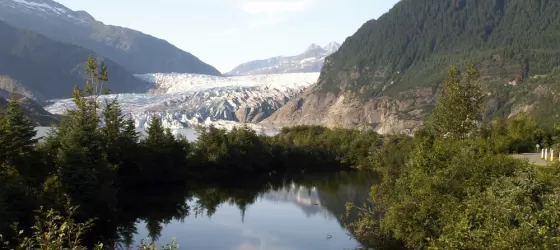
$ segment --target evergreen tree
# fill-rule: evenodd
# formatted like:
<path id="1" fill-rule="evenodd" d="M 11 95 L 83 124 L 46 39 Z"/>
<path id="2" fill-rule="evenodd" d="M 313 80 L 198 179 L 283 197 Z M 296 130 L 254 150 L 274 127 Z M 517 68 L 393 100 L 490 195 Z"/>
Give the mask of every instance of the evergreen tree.
<path id="1" fill-rule="evenodd" d="M 161 121 L 157 115 L 153 115 L 150 121 L 146 130 L 147 137 L 144 141 L 145 144 L 151 147 L 157 147 L 157 145 L 159 145 L 163 144 L 166 140 L 167 136 L 166 135 L 166 131 L 163 126 Z"/>
<path id="2" fill-rule="evenodd" d="M 20 107 L 19 102 L 15 94 L 13 92 L 9 100 L 9 106 L 7 110 L 0 120 L 0 164 L 14 165 L 29 155 L 33 150 L 34 145 L 37 143 L 37 139 L 34 139 L 36 132 L 32 123 L 24 114 Z"/>
<path id="3" fill-rule="evenodd" d="M 113 165 L 114 168 L 118 168 L 122 164 L 123 158 L 123 148 L 124 146 L 122 140 L 122 133 L 125 126 L 125 120 L 120 107 L 118 100 L 116 98 L 109 102 L 106 102 L 103 112 L 104 125 L 101 129 L 105 140 L 105 149 L 107 153 L 109 163 Z"/>
<path id="4" fill-rule="evenodd" d="M 188 150 L 189 146 L 188 142 L 181 140 L 178 141 L 169 129 L 164 128 L 161 121 L 158 116 L 153 115 L 148 125 L 147 131 L 147 136 L 142 142 L 143 149 L 146 151 L 145 154 L 146 159 L 142 165 L 144 179 L 153 183 L 171 183 L 184 181 L 186 173 Z"/>
<path id="5" fill-rule="evenodd" d="M 120 131 L 124 124 L 124 118 L 119 104 L 116 98 L 114 100 L 105 103 L 105 106 L 103 111 L 104 125 L 102 129 L 104 135 L 108 143 L 109 147 L 116 145 L 118 141 L 120 135 Z"/>
<path id="6" fill-rule="evenodd" d="M 77 109 L 67 111 L 60 124 L 46 142 L 52 144 L 44 147 L 56 151 L 50 154 L 55 157 L 54 161 L 57 165 L 57 179 L 63 192 L 69 196 L 73 206 L 80 206 L 77 215 L 82 219 L 95 216 L 104 222 L 96 224 L 101 228 L 106 224 L 114 220 L 110 217 L 114 215 L 116 203 L 115 174 L 113 166 L 108 162 L 107 145 L 107 138 L 100 126 L 101 119 L 98 113 L 97 99 L 100 94 L 100 79 L 106 79 L 106 72 L 98 71 L 94 61 L 90 56 L 86 70 L 88 78 L 85 92 L 76 87 L 73 92 L 73 100 Z"/>
<path id="7" fill-rule="evenodd" d="M 118 142 L 118 154 L 117 158 L 119 161 L 118 171 L 120 182 L 126 183 L 130 180 L 135 179 L 138 175 L 138 171 L 140 171 L 140 165 L 144 162 L 143 160 L 144 154 L 139 152 L 142 148 L 138 146 L 139 134 L 136 130 L 135 123 L 130 117 L 123 120 L 124 124 L 119 133 Z"/>
<path id="8" fill-rule="evenodd" d="M 30 217 L 26 216 L 36 207 L 36 198 L 31 191 L 42 181 L 46 176 L 46 171 L 40 163 L 38 155 L 34 148 L 38 140 L 34 139 L 36 132 L 32 123 L 23 113 L 16 96 L 13 92 L 9 99 L 9 103 L 8 107 L 0 117 L 0 233 L 6 231 L 11 223 L 18 222 L 22 225 L 28 225 Z"/>
<path id="9" fill-rule="evenodd" d="M 134 144 L 138 143 L 139 138 L 139 134 L 136 130 L 135 121 L 130 117 L 124 120 L 124 128 L 121 134 L 121 136 L 126 143 Z"/>

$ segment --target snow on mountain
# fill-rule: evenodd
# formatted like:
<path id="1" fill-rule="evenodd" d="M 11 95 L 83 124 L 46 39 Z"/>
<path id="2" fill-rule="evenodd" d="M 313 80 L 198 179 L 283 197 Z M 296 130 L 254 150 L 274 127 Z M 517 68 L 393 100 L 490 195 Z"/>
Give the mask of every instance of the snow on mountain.
<path id="1" fill-rule="evenodd" d="M 57 17 L 63 19 L 70 19 L 76 23 L 89 23 L 95 21 L 93 18 L 85 16 L 71 10 L 64 6 L 53 1 L 47 0 L 0 0 L 0 5 L 3 8 L 8 8 L 22 10 L 31 13 L 37 14 L 44 17 Z"/>
<path id="2" fill-rule="evenodd" d="M 137 77 L 153 84 L 154 90 L 149 94 L 121 94 L 104 96 L 100 101 L 118 98 L 125 113 L 130 113 L 134 119 L 138 128 L 145 128 L 151 116 L 155 114 L 161 118 L 165 127 L 175 129 L 190 128 L 200 125 L 208 125 L 213 124 L 218 127 L 229 128 L 242 123 L 256 123 L 266 118 L 317 81 L 320 73 L 303 73 L 262 75 L 227 77 L 220 77 L 205 75 L 171 73 L 173 74 L 152 74 L 136 75 Z M 75 108 L 74 104 L 71 99 L 52 100 L 44 109 L 55 114 L 62 114 L 65 110 Z M 254 129 L 259 130 L 258 125 L 248 125 Z"/>
<path id="3" fill-rule="evenodd" d="M 323 48 L 327 51 L 327 53 L 331 54 L 335 52 L 340 48 L 340 44 L 339 44 L 335 42 L 332 42 L 328 44 Z"/>
<path id="4" fill-rule="evenodd" d="M 298 55 L 285 57 L 281 56 L 267 59 L 248 62 L 240 65 L 225 75 L 249 75 L 272 74 L 290 73 L 311 72 L 320 72 L 324 61 L 326 57 L 337 51 L 340 46 L 337 42 L 332 42 L 323 47 L 316 44 L 312 44 L 302 53 Z"/>
<path id="5" fill-rule="evenodd" d="M 266 193 L 259 197 L 272 202 L 279 203 L 289 203 L 293 204 L 302 209 L 306 216 L 321 215 L 329 219 L 335 218 L 335 215 L 331 212 L 325 207 L 323 205 L 319 196 L 319 190 L 315 187 L 310 188 L 292 183 L 289 185 L 277 190 Z"/>

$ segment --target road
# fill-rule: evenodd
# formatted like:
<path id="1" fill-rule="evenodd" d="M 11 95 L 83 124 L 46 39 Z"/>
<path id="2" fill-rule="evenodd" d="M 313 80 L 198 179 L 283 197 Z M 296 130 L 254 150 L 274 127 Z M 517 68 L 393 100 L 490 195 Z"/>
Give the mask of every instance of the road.
<path id="1" fill-rule="evenodd" d="M 526 153 L 524 154 L 511 155 L 515 158 L 520 159 L 528 159 L 530 163 L 537 165 L 544 166 L 548 165 L 550 163 L 542 159 L 541 158 L 541 154 L 539 153 Z"/>

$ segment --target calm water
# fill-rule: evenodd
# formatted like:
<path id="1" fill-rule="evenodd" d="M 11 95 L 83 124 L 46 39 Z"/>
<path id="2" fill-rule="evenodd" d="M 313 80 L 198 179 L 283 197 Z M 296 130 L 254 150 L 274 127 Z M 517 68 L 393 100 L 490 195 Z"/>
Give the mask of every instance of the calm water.
<path id="1" fill-rule="evenodd" d="M 331 249 L 355 249 L 360 246 L 343 228 L 340 217 L 344 212 L 346 202 L 363 203 L 367 197 L 369 188 L 375 179 L 374 177 L 363 173 L 341 173 L 318 176 L 301 176 L 296 179 L 284 179 L 279 182 L 253 185 L 249 187 L 229 188 L 206 188 L 193 192 L 189 198 L 185 197 L 187 206 L 175 205 L 162 205 L 161 209 L 166 211 L 158 211 L 158 206 L 162 201 L 154 202 L 150 205 L 148 218 L 139 219 L 135 226 L 135 232 L 126 245 L 136 246 L 142 238 L 155 238 L 159 246 L 169 243 L 174 236 L 181 249 L 214 249 L 251 250 L 256 249 L 277 250 L 300 249 L 322 250 Z M 164 214 L 172 211 L 176 209 L 176 214 Z"/>
<path id="2" fill-rule="evenodd" d="M 115 225 L 120 248 L 126 249 L 137 246 L 141 239 L 154 239 L 160 247 L 171 242 L 174 237 L 181 249 L 228 250 L 251 250 L 255 249 L 270 250 L 293 250 L 297 249 L 328 250 L 356 249 L 360 246 L 343 227 L 341 216 L 345 213 L 345 203 L 363 204 L 366 200 L 371 186 L 377 179 L 371 174 L 361 173 L 334 173 L 318 175 L 277 176 L 255 179 L 240 180 L 238 176 L 231 184 L 191 184 L 187 187 L 162 187 L 157 189 L 139 190 L 135 188 L 127 190 L 121 189 L 119 195 L 119 211 Z M 191 141 L 196 141 L 196 132 L 191 129 L 184 129 L 176 132 L 184 135 Z M 38 136 L 45 136 L 49 128 L 38 128 Z M 268 134 L 273 134 L 277 131 L 264 131 Z M 111 232 L 106 226 L 103 231 Z M 346 220 L 351 221 L 355 214 Z"/>

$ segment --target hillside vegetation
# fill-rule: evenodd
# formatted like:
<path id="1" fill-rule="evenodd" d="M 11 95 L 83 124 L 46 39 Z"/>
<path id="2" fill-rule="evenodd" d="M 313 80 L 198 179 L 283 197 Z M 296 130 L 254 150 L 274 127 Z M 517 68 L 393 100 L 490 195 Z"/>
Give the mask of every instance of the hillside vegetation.
<path id="1" fill-rule="evenodd" d="M 484 115 L 487 119 L 497 116 L 512 116 L 522 111 L 538 111 L 537 120 L 553 115 L 550 109 L 539 110 L 551 101 L 558 102 L 556 96 L 548 96 L 560 82 L 554 77 L 549 77 L 560 64 L 560 2 L 551 0 L 526 1 L 522 0 L 402 0 L 380 18 L 367 22 L 352 36 L 345 41 L 338 51 L 326 59 L 318 84 L 268 120 L 276 125 L 311 124 L 350 127 L 369 126 L 381 133 L 417 129 L 423 119 L 433 111 L 445 76 L 445 70 L 451 63 L 463 68 L 467 63 L 473 63 L 480 71 L 483 80 L 488 112 Z"/>
<path id="2" fill-rule="evenodd" d="M 497 55 L 503 57 L 500 67 L 507 63 L 517 68 L 512 73 L 525 78 L 529 76 L 547 73 L 560 64 L 559 50 L 558 45 L 560 41 L 560 2 L 548 0 L 529 1 L 517 0 L 484 0 L 478 1 L 456 0 L 449 1 L 437 0 L 402 0 L 389 12 L 378 19 L 366 23 L 351 37 L 346 40 L 340 50 L 329 59 L 331 62 L 323 77 L 321 88 L 362 91 L 366 97 L 389 93 L 397 93 L 412 85 L 416 87 L 437 85 L 443 78 L 444 74 L 442 70 L 452 63 L 465 62 L 481 62 Z M 355 82 L 344 85 L 332 86 L 337 84 L 335 76 L 341 71 L 358 71 L 360 75 Z"/>

